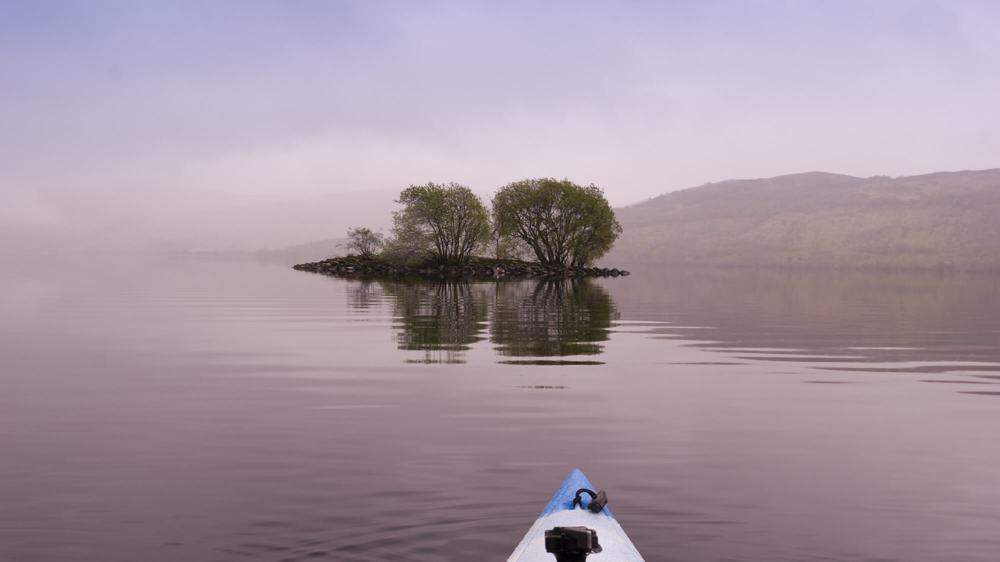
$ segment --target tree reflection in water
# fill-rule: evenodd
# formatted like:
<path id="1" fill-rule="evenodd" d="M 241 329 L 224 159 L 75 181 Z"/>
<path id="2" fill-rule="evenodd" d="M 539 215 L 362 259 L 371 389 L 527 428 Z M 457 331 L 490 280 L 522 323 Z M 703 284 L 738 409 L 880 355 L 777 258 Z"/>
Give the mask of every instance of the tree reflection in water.
<path id="1" fill-rule="evenodd" d="M 563 357 L 577 355 L 598 355 L 604 350 L 600 343 L 608 340 L 612 321 L 619 315 L 609 294 L 599 285 L 587 278 L 529 283 L 497 284 L 493 318 L 490 327 L 491 339 L 500 355 L 516 357 Z M 551 361 L 533 361 L 537 363 L 551 363 Z"/>
<path id="2" fill-rule="evenodd" d="M 348 299 L 352 307 L 359 309 L 366 310 L 374 308 L 383 302 L 383 293 L 382 289 L 375 281 L 368 279 L 363 279 L 348 285 L 347 290 Z"/>
<path id="3" fill-rule="evenodd" d="M 424 282 L 380 282 L 383 292 L 392 297 L 394 313 L 394 327 L 398 330 L 397 341 L 399 348 L 405 350 L 421 350 L 425 352 L 423 363 L 465 363 L 464 353 L 474 343 L 482 340 L 488 315 L 488 304 L 484 287 L 464 282 L 445 281 L 432 283 Z"/>
<path id="4" fill-rule="evenodd" d="M 465 354 L 475 343 L 484 340 L 486 329 L 498 355 L 525 359 L 503 361 L 507 363 L 560 363 L 594 364 L 598 361 L 549 360 L 539 359 L 548 357 L 593 356 L 604 352 L 601 343 L 608 340 L 612 321 L 618 317 L 618 312 L 610 296 L 601 286 L 590 280 L 576 280 L 473 283 L 456 281 L 428 282 L 379 281 L 380 290 L 392 301 L 397 344 L 400 349 L 424 351 L 424 357 L 417 362 L 438 363 L 465 363 Z M 362 296 L 360 306 L 367 309 L 373 300 L 370 288 L 354 291 L 355 296 Z"/>

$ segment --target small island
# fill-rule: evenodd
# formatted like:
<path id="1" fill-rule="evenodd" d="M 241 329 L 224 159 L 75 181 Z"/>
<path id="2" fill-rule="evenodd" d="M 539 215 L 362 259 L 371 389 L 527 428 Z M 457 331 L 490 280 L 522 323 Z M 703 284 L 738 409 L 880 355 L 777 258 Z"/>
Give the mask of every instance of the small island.
<path id="1" fill-rule="evenodd" d="M 423 264 L 398 264 L 376 257 L 367 257 L 359 254 L 294 265 L 293 269 L 336 276 L 364 278 L 377 277 L 419 277 L 437 279 L 462 279 L 479 280 L 502 279 L 550 279 L 592 277 L 616 277 L 629 275 L 628 271 L 614 268 L 580 267 L 549 265 L 521 260 L 473 257 L 460 265 L 450 265 L 429 263 Z"/>
<path id="2" fill-rule="evenodd" d="M 592 267 L 593 262 L 609 250 L 622 231 L 601 189 L 593 185 L 581 186 L 566 180 L 543 178 L 510 183 L 494 194 L 491 213 L 469 188 L 455 183 L 415 185 L 403 190 L 398 201 L 404 208 L 393 215 L 393 232 L 390 238 L 365 227 L 349 228 L 347 248 L 352 255 L 295 265 L 293 269 L 343 277 L 418 277 L 434 279 L 549 279 L 595 277 L 618 277 L 630 273 L 621 269 Z"/>

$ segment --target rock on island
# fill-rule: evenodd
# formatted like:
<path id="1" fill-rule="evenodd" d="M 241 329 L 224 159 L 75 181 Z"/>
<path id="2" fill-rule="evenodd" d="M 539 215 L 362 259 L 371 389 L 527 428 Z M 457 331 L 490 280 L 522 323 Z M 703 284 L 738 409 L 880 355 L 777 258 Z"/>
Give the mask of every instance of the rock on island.
<path id="1" fill-rule="evenodd" d="M 628 271 L 615 268 L 577 267 L 543 264 L 525 261 L 482 258 L 472 258 L 462 265 L 451 265 L 429 264 L 407 265 L 393 263 L 373 257 L 349 256 L 326 259 L 322 261 L 294 265 L 293 269 L 341 277 L 422 277 L 432 279 L 463 279 L 476 280 L 499 279 L 548 279 L 594 277 L 616 277 L 629 275 Z"/>

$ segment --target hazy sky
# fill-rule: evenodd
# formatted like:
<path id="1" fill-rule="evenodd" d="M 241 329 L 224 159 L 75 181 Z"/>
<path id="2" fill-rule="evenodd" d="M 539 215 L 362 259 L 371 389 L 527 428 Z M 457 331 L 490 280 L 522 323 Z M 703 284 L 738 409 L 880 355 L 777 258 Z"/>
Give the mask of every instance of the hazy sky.
<path id="1" fill-rule="evenodd" d="M 394 189 L 428 181 L 458 181 L 486 194 L 502 184 L 527 177 L 552 176 L 601 185 L 614 205 L 634 203 L 666 191 L 734 177 L 764 177 L 816 169 L 865 176 L 1000 167 L 1000 2 L 912 1 L 571 2 L 289 1 L 261 2 L 63 2 L 0 0 L 0 189 L 24 211 L 44 213 L 44 199 L 54 193 L 198 193 L 207 191 L 260 194 Z"/>

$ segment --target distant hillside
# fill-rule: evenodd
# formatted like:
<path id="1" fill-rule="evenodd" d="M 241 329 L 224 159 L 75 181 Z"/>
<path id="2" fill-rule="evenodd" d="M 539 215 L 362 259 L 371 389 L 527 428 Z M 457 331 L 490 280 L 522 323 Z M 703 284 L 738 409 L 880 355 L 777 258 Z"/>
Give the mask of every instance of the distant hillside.
<path id="1" fill-rule="evenodd" d="M 909 268 L 1000 269 L 1000 169 L 980 171 L 950 172 L 895 178 L 881 176 L 866 178 L 815 172 L 752 180 L 730 180 L 666 194 L 640 204 L 615 210 L 625 234 L 602 262 L 631 266 L 643 264 L 780 265 L 862 268 Z"/>
<path id="2" fill-rule="evenodd" d="M 347 237 L 326 239 L 272 250 L 259 250 L 253 254 L 257 259 L 290 265 L 311 261 L 326 259 L 333 257 L 345 256 L 350 253 L 347 249 Z"/>
<path id="3" fill-rule="evenodd" d="M 0 192 L 0 256 L 26 255 L 30 256 L 119 254 L 176 253 L 194 252 L 208 254 L 285 253 L 290 264 L 307 258 L 320 259 L 337 252 L 341 241 L 330 238 L 346 236 L 348 227 L 367 226 L 376 230 L 389 228 L 397 190 L 328 193 L 312 195 L 244 195 L 192 190 L 147 193 L 146 192 L 39 193 L 35 206 L 41 209 L 33 214 L 5 206 L 9 201 Z M 310 247 L 298 247 L 305 242 L 319 240 Z"/>
<path id="4" fill-rule="evenodd" d="M 165 214 L 134 227 L 176 250 L 209 251 L 247 251 L 280 249 L 318 240 L 321 247 L 328 238 L 345 236 L 349 227 L 362 225 L 377 229 L 387 227 L 391 219 L 391 210 L 398 192 L 389 190 L 366 192 L 338 193 L 293 197 L 274 197 L 270 200 L 232 201 L 227 205 L 219 205 L 186 213 Z M 324 247 L 319 249 L 325 258 L 329 250 Z"/>

